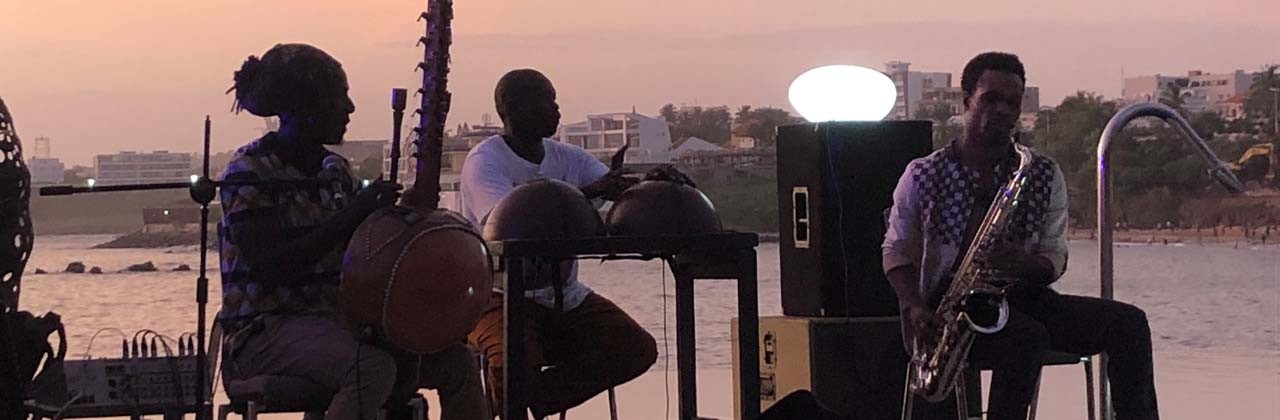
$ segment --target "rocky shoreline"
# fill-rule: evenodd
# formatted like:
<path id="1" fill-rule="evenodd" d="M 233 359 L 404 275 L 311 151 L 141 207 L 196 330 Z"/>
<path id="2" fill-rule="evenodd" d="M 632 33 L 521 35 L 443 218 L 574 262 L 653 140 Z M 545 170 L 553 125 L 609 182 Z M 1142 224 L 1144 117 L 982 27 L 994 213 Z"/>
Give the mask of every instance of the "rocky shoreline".
<path id="1" fill-rule="evenodd" d="M 94 249 L 107 249 L 166 248 L 178 246 L 200 245 L 199 232 L 143 232 L 139 231 L 118 237 L 110 241 L 93 246 Z M 216 237 L 211 234 L 208 241 L 211 248 L 216 247 Z"/>

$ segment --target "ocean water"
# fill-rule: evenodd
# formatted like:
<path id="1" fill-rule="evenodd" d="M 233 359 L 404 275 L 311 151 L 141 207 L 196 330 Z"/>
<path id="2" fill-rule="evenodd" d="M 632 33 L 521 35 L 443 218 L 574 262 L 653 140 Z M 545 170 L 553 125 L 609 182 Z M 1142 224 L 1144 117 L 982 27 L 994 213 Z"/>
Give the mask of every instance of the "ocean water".
<path id="1" fill-rule="evenodd" d="M 1234 354 L 1261 354 L 1280 361 L 1280 247 L 1119 245 L 1116 250 L 1116 298 L 1143 307 L 1151 321 L 1156 351 L 1228 351 Z M 23 280 L 20 308 L 37 313 L 52 311 L 61 314 L 67 327 L 70 357 L 79 357 L 87 351 L 96 356 L 112 356 L 120 353 L 119 334 L 105 330 L 89 349 L 89 339 L 101 329 L 114 328 L 129 334 L 146 327 L 173 337 L 196 330 L 195 272 L 171 272 L 179 263 L 198 268 L 198 251 L 194 246 L 155 250 L 97 250 L 90 247 L 112 237 L 99 235 L 40 236 Z M 660 348 L 666 336 L 670 352 L 675 349 L 673 276 L 658 262 L 620 261 L 601 262 L 583 261 L 580 268 L 581 278 L 599 293 L 616 302 L 659 340 Z M 695 285 L 698 368 L 716 369 L 730 367 L 729 321 L 737 314 L 736 287 L 733 281 L 700 281 Z M 1097 243 L 1077 240 L 1071 243 L 1069 269 L 1054 287 L 1065 293 L 1098 296 Z M 759 308 L 761 315 L 781 315 L 777 244 L 764 244 L 759 249 Z M 207 310 L 211 320 L 219 305 L 219 278 L 216 272 L 216 254 L 211 254 L 210 303 Z M 68 263 L 75 261 L 102 268 L 106 275 L 61 273 Z M 126 266 L 151 260 L 161 271 L 150 273 L 120 273 Z M 51 274 L 32 275 L 37 267 Z"/>

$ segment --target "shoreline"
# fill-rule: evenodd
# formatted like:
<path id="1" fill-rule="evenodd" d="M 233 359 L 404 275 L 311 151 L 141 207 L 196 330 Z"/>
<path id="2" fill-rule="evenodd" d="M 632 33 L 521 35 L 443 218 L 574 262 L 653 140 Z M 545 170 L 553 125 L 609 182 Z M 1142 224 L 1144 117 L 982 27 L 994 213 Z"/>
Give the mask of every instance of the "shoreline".
<path id="1" fill-rule="evenodd" d="M 1225 244 L 1244 245 L 1280 245 L 1280 230 L 1272 230 L 1268 236 L 1265 229 L 1253 229 L 1252 233 L 1247 234 L 1243 228 L 1220 228 L 1214 229 L 1146 229 L 1116 229 L 1113 234 L 1113 243 L 1135 243 L 1171 245 L 1176 244 L 1205 245 L 1221 245 Z M 1070 229 L 1068 233 L 1068 239 L 1075 241 L 1097 241 L 1096 229 Z"/>
<path id="2" fill-rule="evenodd" d="M 1268 235 L 1265 229 L 1254 229 L 1248 236 L 1243 228 L 1221 228 L 1215 229 L 1146 229 L 1117 229 L 1113 235 L 1113 243 L 1181 245 L 1244 245 L 1253 246 L 1280 245 L 1280 229 L 1274 230 Z M 100 249 L 151 249 L 198 245 L 198 235 L 191 233 L 177 233 L 173 232 L 155 233 L 134 232 L 126 234 L 93 234 L 71 233 L 40 234 L 36 237 L 70 237 L 74 236 L 95 237 L 110 237 L 93 247 Z M 1095 229 L 1073 229 L 1068 230 L 1068 239 L 1072 241 L 1097 241 Z M 779 232 L 750 232 L 759 235 L 759 243 L 777 243 L 782 240 Z"/>

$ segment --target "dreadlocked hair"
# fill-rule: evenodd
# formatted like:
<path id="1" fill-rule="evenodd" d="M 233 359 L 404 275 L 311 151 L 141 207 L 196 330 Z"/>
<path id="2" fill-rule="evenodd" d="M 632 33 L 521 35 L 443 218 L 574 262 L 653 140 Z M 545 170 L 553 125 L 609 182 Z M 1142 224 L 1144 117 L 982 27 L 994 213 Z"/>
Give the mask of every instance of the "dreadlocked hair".
<path id="1" fill-rule="evenodd" d="M 340 63 L 330 55 L 313 46 L 302 44 L 277 44 L 260 57 L 250 55 L 233 75 L 234 84 L 226 93 L 236 92 L 232 110 L 236 112 L 244 110 L 261 117 L 269 117 L 310 107 L 346 91 L 346 77 Z"/>

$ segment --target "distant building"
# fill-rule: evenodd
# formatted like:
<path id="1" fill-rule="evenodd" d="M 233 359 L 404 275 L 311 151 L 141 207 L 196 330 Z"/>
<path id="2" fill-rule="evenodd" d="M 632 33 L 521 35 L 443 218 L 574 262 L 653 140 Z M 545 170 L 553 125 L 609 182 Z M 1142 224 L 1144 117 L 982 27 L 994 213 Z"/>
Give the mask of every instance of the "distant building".
<path id="1" fill-rule="evenodd" d="M 1237 96 L 1247 94 L 1253 82 L 1252 75 L 1241 70 L 1237 70 L 1233 73 L 1213 74 L 1196 71 L 1189 72 L 1189 88 L 1191 93 L 1186 100 L 1188 111 L 1194 113 L 1216 111 L 1218 105 L 1226 102 Z"/>
<path id="2" fill-rule="evenodd" d="M 1246 108 L 1245 109 L 1247 95 L 1236 95 L 1236 96 L 1215 104 L 1210 107 L 1209 111 L 1216 113 L 1225 119 L 1230 121 L 1242 119 L 1247 117 Z"/>
<path id="3" fill-rule="evenodd" d="M 599 159 L 606 162 L 625 144 L 630 146 L 626 153 L 625 162 L 641 164 L 656 163 L 670 163 L 672 142 L 667 121 L 661 117 L 653 118 L 633 112 L 588 115 L 587 120 L 561 126 L 556 136 L 557 140 L 582 147 Z"/>
<path id="4" fill-rule="evenodd" d="M 1035 127 L 1038 120 L 1038 112 L 1022 112 L 1019 117 L 1019 125 L 1020 129 L 1024 132 L 1028 132 L 1033 131 Z"/>
<path id="5" fill-rule="evenodd" d="M 927 109 L 939 105 L 947 106 L 953 115 L 961 115 L 964 111 L 964 94 L 962 88 L 958 86 L 952 87 L 938 87 L 925 90 L 917 102 L 916 110 Z M 1025 86 L 1020 113 L 1036 113 L 1040 108 L 1040 92 L 1038 86 Z M 916 116 L 913 110 L 912 118 Z"/>
<path id="6" fill-rule="evenodd" d="M 951 115 L 961 115 L 964 111 L 963 96 L 963 90 L 959 87 L 947 87 L 943 88 L 934 88 L 922 93 L 917 109 L 929 109 L 938 106 L 944 106 L 949 109 Z M 913 113 L 912 120 L 916 117 Z"/>
<path id="7" fill-rule="evenodd" d="M 913 119 L 926 92 L 933 89 L 950 88 L 952 83 L 952 77 L 950 73 L 938 72 L 919 72 L 910 70 L 910 63 L 899 61 L 886 62 L 885 74 L 893 80 L 897 92 L 897 96 L 894 107 L 887 117 L 889 119 Z"/>
<path id="8" fill-rule="evenodd" d="M 194 155 L 186 153 L 171 153 L 167 151 L 157 151 L 150 153 L 142 153 L 127 151 L 113 154 L 95 156 L 95 178 L 97 185 L 110 185 L 148 183 L 189 182 L 191 176 L 199 171 Z"/>
<path id="9" fill-rule="evenodd" d="M 1124 105 L 1143 102 L 1158 102 L 1168 94 L 1174 86 L 1181 88 L 1184 108 L 1189 113 L 1214 112 L 1229 120 L 1243 117 L 1243 113 L 1238 111 L 1231 102 L 1234 97 L 1247 94 L 1252 84 L 1252 75 L 1242 70 L 1237 70 L 1231 73 L 1209 73 L 1197 70 L 1189 72 L 1186 76 L 1168 76 L 1157 74 L 1123 79 L 1122 98 Z"/>
<path id="10" fill-rule="evenodd" d="M 689 137 L 673 145 L 672 154 L 677 158 L 693 153 L 708 152 L 724 152 L 725 148 L 696 137 Z"/>
<path id="11" fill-rule="evenodd" d="M 65 166 L 59 159 L 53 158 L 35 157 L 28 160 L 28 164 L 31 174 L 31 182 L 34 185 L 51 184 L 59 184 L 65 182 Z"/>
<path id="12" fill-rule="evenodd" d="M 1040 108 L 1040 92 L 1038 86 L 1025 86 L 1021 106 L 1021 113 L 1036 113 Z"/>

